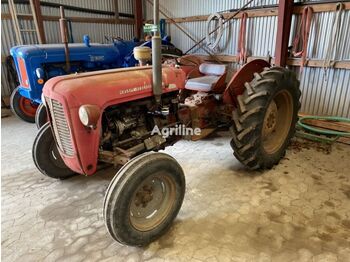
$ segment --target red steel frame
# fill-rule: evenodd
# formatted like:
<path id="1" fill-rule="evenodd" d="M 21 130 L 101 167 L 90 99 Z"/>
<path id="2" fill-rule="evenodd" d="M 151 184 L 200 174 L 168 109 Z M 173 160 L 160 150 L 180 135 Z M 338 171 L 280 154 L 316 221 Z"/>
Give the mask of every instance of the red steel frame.
<path id="1" fill-rule="evenodd" d="M 278 13 L 278 23 L 276 43 L 275 62 L 277 66 L 285 67 L 287 62 L 288 54 L 288 47 L 290 32 L 292 15 L 293 11 L 293 0 L 280 0 L 279 2 Z"/>

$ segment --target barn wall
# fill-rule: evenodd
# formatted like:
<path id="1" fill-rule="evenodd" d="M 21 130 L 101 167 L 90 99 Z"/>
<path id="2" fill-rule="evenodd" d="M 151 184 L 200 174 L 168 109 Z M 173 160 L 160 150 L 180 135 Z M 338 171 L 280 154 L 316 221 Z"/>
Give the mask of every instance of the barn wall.
<path id="1" fill-rule="evenodd" d="M 333 115 L 346 117 L 350 117 L 350 70 L 340 69 L 329 69 L 326 76 L 322 68 L 306 68 L 300 75 L 298 66 L 291 68 L 296 72 L 301 82 L 302 98 L 302 106 L 301 111 L 305 113 L 324 115 Z M 265 56 L 269 55 L 274 56 L 277 30 L 277 16 L 248 18 L 247 27 L 247 45 L 248 55 L 255 56 Z M 234 0 L 236 1 L 224 0 L 219 1 L 213 0 L 162 0 L 160 8 L 173 18 L 201 15 L 206 15 L 221 11 L 239 8 L 249 1 L 245 0 Z M 328 12 L 314 14 L 313 22 L 310 34 L 308 49 L 308 57 L 312 59 L 324 59 L 330 34 L 330 29 L 332 25 L 333 13 Z M 237 51 L 237 41 L 240 23 L 239 19 L 235 19 L 230 22 L 229 30 L 226 30 L 220 44 L 221 48 L 218 54 L 236 55 Z M 336 56 L 337 60 L 350 60 L 350 30 L 348 25 L 350 24 L 350 11 L 348 10 L 343 13 L 342 17 L 341 40 L 339 46 L 339 50 Z M 172 37 L 174 44 L 184 51 L 188 50 L 194 43 L 183 33 L 172 24 L 167 26 L 167 31 Z M 178 24 L 198 40 L 205 36 L 207 30 L 206 21 L 200 21 L 196 22 L 186 22 Z M 255 0 L 249 7 L 272 5 L 278 4 L 278 0 Z M 292 21 L 292 30 L 290 40 L 291 45 L 301 15 L 294 15 Z M 147 19 L 152 19 L 152 6 L 145 0 L 145 15 Z M 195 49 L 193 53 L 206 54 L 202 49 Z M 236 68 L 239 66 L 233 64 L 230 68 Z"/>
<path id="2" fill-rule="evenodd" d="M 106 43 L 105 36 L 118 36 L 128 40 L 134 38 L 134 25 L 122 24 L 83 23 L 73 22 L 72 25 L 73 38 L 74 42 L 82 42 L 83 35 L 88 34 L 92 42 L 102 43 Z M 9 96 L 14 86 L 10 86 L 8 82 L 8 76 L 6 70 L 6 64 L 4 61 L 5 57 L 9 55 L 9 51 L 11 47 L 16 45 L 16 40 L 13 28 L 12 20 L 2 20 L 1 33 L 1 51 L 2 59 L 1 82 L 1 96 Z M 107 11 L 113 11 L 113 0 L 77 0 L 73 1 L 67 0 L 44 0 L 47 2 L 57 3 L 85 8 Z M 47 43 L 60 43 L 61 41 L 58 21 L 44 21 L 44 27 Z M 79 17 L 102 18 L 111 18 L 111 16 L 91 13 L 68 10 L 66 10 L 65 13 L 67 17 Z M 119 12 L 133 14 L 133 0 L 119 0 L 118 4 Z M 54 16 L 59 16 L 59 8 L 46 7 L 42 6 L 41 9 L 43 15 Z M 33 34 L 27 33 L 24 37 L 24 42 L 27 44 L 34 44 L 38 43 L 37 37 Z M 29 5 L 17 4 L 17 9 L 19 13 L 30 13 Z M 24 28 L 34 28 L 33 21 L 21 21 L 25 23 L 21 26 Z M 3 13 L 10 14 L 9 9 L 7 4 L 1 4 L 1 12 Z"/>

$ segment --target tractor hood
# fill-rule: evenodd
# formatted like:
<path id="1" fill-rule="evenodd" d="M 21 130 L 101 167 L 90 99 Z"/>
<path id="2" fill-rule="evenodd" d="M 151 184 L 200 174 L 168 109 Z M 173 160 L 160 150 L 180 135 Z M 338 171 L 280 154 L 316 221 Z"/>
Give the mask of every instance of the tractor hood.
<path id="1" fill-rule="evenodd" d="M 127 43 L 104 44 L 93 43 L 89 47 L 84 44 L 69 44 L 70 56 L 70 61 L 77 61 L 82 60 L 82 56 L 89 56 L 91 62 L 96 62 L 100 61 L 115 60 L 119 58 L 122 54 L 124 56 L 132 52 L 133 48 L 138 44 L 133 42 L 128 41 Z M 50 58 L 51 61 L 56 56 L 55 62 L 58 62 L 60 60 L 65 61 L 65 50 L 63 44 L 46 44 L 42 45 L 28 45 L 16 46 L 11 48 L 10 52 L 13 57 L 20 57 L 26 60 L 30 59 L 34 57 L 43 59 L 41 63 L 45 63 L 45 58 L 51 57 Z"/>
<path id="2" fill-rule="evenodd" d="M 102 109 L 112 105 L 131 100 L 140 99 L 145 97 L 152 96 L 152 67 L 137 67 L 135 68 L 115 69 L 92 72 L 55 77 L 47 81 L 43 89 L 43 96 L 59 100 L 64 100 L 70 108 L 77 108 L 84 104 L 93 104 L 97 105 Z M 184 88 L 185 79 L 186 77 L 183 70 L 172 67 L 163 67 L 163 91 L 164 93 L 173 91 Z"/>

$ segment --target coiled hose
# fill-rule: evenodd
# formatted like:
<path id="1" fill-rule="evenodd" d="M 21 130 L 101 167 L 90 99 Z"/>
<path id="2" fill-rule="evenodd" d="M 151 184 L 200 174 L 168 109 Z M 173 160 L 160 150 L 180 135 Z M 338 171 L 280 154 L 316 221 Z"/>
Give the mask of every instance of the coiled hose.
<path id="1" fill-rule="evenodd" d="M 350 123 L 350 118 L 338 117 L 316 116 L 302 116 L 304 117 L 300 117 L 297 123 L 297 126 L 309 132 L 310 133 L 299 133 L 300 136 L 314 140 L 315 140 L 328 143 L 336 141 L 338 138 L 343 137 L 350 137 L 350 132 L 343 131 L 327 130 L 314 127 L 313 127 L 309 125 L 304 122 L 306 120 L 322 120 L 336 122 L 341 122 Z M 319 136 L 321 135 L 330 136 L 334 138 L 323 137 Z"/>
<path id="2" fill-rule="evenodd" d="M 211 49 L 215 51 L 218 50 L 217 47 L 218 46 L 223 34 L 223 30 L 224 20 L 223 16 L 217 13 L 214 13 L 208 17 L 207 24 L 207 33 L 206 38 L 207 46 Z M 219 25 L 218 28 L 218 32 L 215 41 L 212 43 L 210 35 L 211 34 L 210 25 L 211 21 L 215 19 L 218 20 Z"/>

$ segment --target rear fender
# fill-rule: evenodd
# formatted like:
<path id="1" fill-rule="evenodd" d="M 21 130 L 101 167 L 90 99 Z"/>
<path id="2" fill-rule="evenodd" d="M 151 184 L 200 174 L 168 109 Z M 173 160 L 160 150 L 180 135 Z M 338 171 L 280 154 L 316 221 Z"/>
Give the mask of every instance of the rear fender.
<path id="1" fill-rule="evenodd" d="M 256 59 L 246 64 L 234 74 L 231 80 L 228 84 L 224 92 L 223 99 L 225 104 L 230 104 L 236 107 L 237 103 L 237 96 L 242 94 L 243 93 L 245 88 L 244 85 L 247 81 L 248 82 L 252 81 L 254 77 L 254 73 L 261 73 L 264 69 L 266 67 L 271 67 L 271 66 L 267 61 L 260 59 Z"/>

